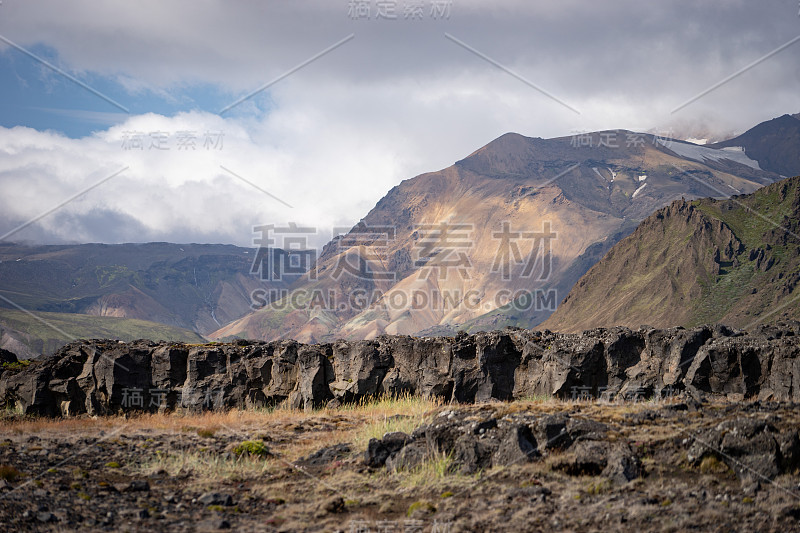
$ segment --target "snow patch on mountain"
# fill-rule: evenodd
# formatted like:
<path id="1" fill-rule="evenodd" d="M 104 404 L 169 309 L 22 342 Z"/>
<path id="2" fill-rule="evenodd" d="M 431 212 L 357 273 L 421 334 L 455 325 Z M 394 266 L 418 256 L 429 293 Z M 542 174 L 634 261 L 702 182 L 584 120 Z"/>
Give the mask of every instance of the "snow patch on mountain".
<path id="1" fill-rule="evenodd" d="M 673 152 L 682 157 L 700 162 L 711 161 L 717 161 L 725 159 L 748 166 L 757 170 L 762 170 L 757 162 L 749 158 L 741 147 L 735 147 L 739 150 L 715 149 L 672 140 L 668 142 L 658 139 L 658 142 Z"/>

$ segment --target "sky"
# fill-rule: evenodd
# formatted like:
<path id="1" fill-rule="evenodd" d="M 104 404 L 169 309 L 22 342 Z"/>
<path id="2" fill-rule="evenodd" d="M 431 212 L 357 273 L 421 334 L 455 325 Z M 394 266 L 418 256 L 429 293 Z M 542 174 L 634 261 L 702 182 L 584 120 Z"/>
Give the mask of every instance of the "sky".
<path id="1" fill-rule="evenodd" d="M 253 244 L 255 225 L 298 226 L 315 229 L 317 247 L 362 218 L 393 186 L 416 175 L 445 168 L 508 131 L 543 138 L 617 128 L 689 138 L 728 138 L 772 117 L 800 112 L 800 6 L 796 0 L 627 1 L 328 0 L 258 1 L 186 0 L 125 2 L 97 0 L 1 0 L 0 15 L 0 240 L 37 243 L 128 242 L 152 241 Z"/>

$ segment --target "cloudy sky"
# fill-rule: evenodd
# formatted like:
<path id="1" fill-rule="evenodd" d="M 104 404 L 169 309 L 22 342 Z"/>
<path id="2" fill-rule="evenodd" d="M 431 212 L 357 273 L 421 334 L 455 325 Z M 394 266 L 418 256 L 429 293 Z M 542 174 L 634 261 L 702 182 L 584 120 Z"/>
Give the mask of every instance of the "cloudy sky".
<path id="1" fill-rule="evenodd" d="M 800 111 L 800 38 L 798 0 L 622 1 L 333 0 L 305 1 L 139 0 L 135 2 L 92 0 L 1 0 L 0 13 L 0 232 L 5 240 L 43 242 L 217 242 L 251 246 L 254 225 L 295 223 L 318 228 L 320 242 L 330 239 L 331 228 L 355 224 L 394 184 L 421 173 L 444 168 L 509 130 L 533 137 L 565 136 L 581 131 L 620 128 L 695 137 L 722 136 L 741 132 L 763 120 Z"/>

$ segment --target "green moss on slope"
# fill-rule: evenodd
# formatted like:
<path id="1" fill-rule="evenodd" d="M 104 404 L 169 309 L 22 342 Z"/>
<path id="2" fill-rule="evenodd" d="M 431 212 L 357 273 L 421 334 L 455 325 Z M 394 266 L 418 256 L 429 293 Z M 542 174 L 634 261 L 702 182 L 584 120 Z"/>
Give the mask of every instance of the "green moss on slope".
<path id="1" fill-rule="evenodd" d="M 30 314 L 15 310 L 0 309 L 0 329 L 5 337 L 17 338 L 40 354 L 48 354 L 68 343 L 80 338 L 107 338 L 128 341 L 145 338 L 149 339 L 191 343 L 204 343 L 205 339 L 196 333 L 180 328 L 142 320 L 66 313 L 37 312 Z"/>

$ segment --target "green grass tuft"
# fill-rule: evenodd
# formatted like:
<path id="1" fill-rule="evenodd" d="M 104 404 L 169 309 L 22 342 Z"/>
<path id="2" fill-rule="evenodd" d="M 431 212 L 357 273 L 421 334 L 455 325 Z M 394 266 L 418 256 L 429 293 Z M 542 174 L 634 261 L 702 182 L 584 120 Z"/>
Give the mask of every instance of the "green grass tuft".
<path id="1" fill-rule="evenodd" d="M 244 441 L 238 445 L 233 449 L 233 453 L 238 456 L 264 457 L 270 456 L 271 454 L 264 441 L 250 440 L 248 441 Z"/>

